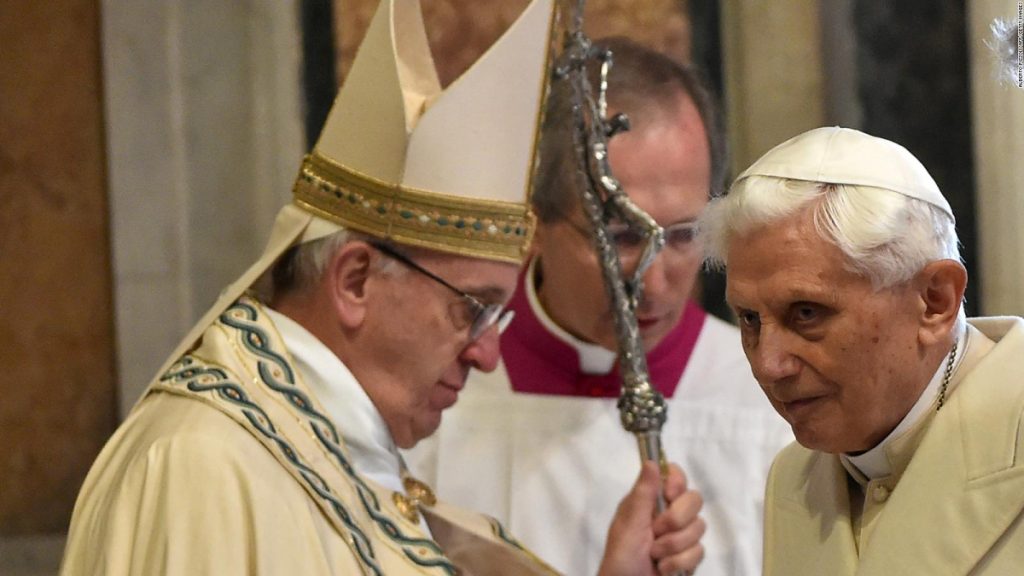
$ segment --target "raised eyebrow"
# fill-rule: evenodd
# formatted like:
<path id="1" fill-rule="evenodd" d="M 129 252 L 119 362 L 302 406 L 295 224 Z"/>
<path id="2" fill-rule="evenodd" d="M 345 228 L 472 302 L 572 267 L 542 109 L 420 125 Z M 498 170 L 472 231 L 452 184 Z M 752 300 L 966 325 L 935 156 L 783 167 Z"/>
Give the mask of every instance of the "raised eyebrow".
<path id="1" fill-rule="evenodd" d="M 727 303 L 731 309 L 733 313 L 738 315 L 739 313 L 750 312 L 755 314 L 760 315 L 757 311 L 746 307 Z"/>
<path id="2" fill-rule="evenodd" d="M 818 291 L 801 288 L 794 288 L 792 292 L 788 295 L 787 307 L 792 307 L 798 305 L 810 305 L 830 307 L 833 306 L 836 299 L 835 291 L 830 289 L 823 289 Z"/>

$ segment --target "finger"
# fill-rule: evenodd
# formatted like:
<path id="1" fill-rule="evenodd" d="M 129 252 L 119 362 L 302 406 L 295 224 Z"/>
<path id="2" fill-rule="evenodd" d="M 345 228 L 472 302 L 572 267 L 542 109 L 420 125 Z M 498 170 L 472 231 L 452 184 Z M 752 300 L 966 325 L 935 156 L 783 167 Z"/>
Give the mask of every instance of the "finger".
<path id="1" fill-rule="evenodd" d="M 702 518 L 698 517 L 685 528 L 657 537 L 651 548 L 650 555 L 655 560 L 665 559 L 699 545 L 700 541 L 706 530 L 706 524 Z"/>
<path id="2" fill-rule="evenodd" d="M 684 572 L 689 575 L 694 573 L 704 557 L 704 547 L 698 544 L 697 546 L 689 549 L 679 554 L 661 560 L 656 563 L 657 570 L 659 574 L 668 576 L 678 574 Z"/>
<path id="3" fill-rule="evenodd" d="M 667 473 L 664 480 L 663 487 L 665 498 L 667 502 L 672 502 L 686 491 L 688 482 L 685 473 L 678 465 L 671 463 L 667 469 Z"/>
<path id="4" fill-rule="evenodd" d="M 649 496 L 660 493 L 661 475 L 660 468 L 657 463 L 649 460 L 646 460 L 641 463 L 641 469 L 637 480 L 634 489 L 639 489 L 645 492 Z"/>
<path id="5" fill-rule="evenodd" d="M 699 491 L 689 490 L 670 502 L 670 506 L 654 519 L 652 530 L 656 537 L 675 531 L 683 529 L 696 519 L 703 505 L 703 499 Z"/>
<path id="6" fill-rule="evenodd" d="M 661 480 L 659 467 L 653 462 L 645 460 L 642 465 L 639 476 L 633 487 L 620 504 L 623 513 L 628 517 L 641 519 L 645 522 L 654 516 L 660 494 L 660 486 Z"/>

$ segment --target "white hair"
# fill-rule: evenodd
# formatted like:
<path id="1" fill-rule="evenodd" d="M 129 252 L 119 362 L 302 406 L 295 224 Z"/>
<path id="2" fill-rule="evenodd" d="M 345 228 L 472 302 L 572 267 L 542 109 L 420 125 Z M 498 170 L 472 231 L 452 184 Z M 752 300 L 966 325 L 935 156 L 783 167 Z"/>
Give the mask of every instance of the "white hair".
<path id="1" fill-rule="evenodd" d="M 309 290 L 316 286 L 321 279 L 329 261 L 341 247 L 352 241 L 365 241 L 373 239 L 369 236 L 356 231 L 342 229 L 324 237 L 291 247 L 254 283 L 253 288 L 258 298 L 264 302 L 271 302 L 276 294 L 291 292 L 301 293 Z M 379 270 L 390 270 L 394 263 L 389 259 L 384 259 L 379 266 Z"/>
<path id="2" fill-rule="evenodd" d="M 944 259 L 961 260 L 954 221 L 945 213 L 931 204 L 886 189 L 866 186 L 840 185 L 763 176 L 750 176 L 736 183 L 726 196 L 713 199 L 702 215 L 700 225 L 708 266 L 720 269 L 726 267 L 729 244 L 735 237 L 794 216 L 806 209 L 811 209 L 816 231 L 823 239 L 832 243 L 847 257 L 845 265 L 848 270 L 869 279 L 876 291 L 906 282 L 931 262 Z M 963 323 L 965 315 L 961 305 L 959 325 Z"/>

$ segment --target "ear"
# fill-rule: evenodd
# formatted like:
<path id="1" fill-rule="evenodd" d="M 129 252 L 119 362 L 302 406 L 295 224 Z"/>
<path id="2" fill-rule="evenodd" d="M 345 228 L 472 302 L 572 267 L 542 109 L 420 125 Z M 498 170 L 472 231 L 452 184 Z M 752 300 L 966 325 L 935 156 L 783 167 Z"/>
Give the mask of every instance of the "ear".
<path id="1" fill-rule="evenodd" d="M 534 259 L 540 252 L 537 234 L 535 234 L 528 249 L 526 257 L 523 261 L 528 261 Z"/>
<path id="2" fill-rule="evenodd" d="M 335 252 L 328 263 L 324 278 L 332 307 L 340 323 L 347 328 L 358 328 L 365 320 L 368 298 L 368 287 L 372 274 L 375 253 L 369 245 L 360 241 L 352 241 L 345 244 Z"/>
<path id="3" fill-rule="evenodd" d="M 527 256 L 527 260 L 531 260 L 541 254 L 541 248 L 546 238 L 547 230 L 548 225 L 538 219 L 535 229 L 534 234 L 529 247 Z"/>
<path id="4" fill-rule="evenodd" d="M 920 321 L 919 336 L 921 343 L 927 346 L 943 342 L 952 331 L 963 299 L 967 281 L 967 273 L 962 264 L 954 260 L 946 259 L 929 263 L 917 276 L 917 286 L 922 305 L 922 313 Z"/>

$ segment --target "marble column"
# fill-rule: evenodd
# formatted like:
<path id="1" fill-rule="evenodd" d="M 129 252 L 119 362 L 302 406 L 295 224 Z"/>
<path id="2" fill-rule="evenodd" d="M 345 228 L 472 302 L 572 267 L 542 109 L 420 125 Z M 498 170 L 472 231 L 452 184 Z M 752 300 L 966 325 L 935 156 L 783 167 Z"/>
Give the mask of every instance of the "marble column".
<path id="1" fill-rule="evenodd" d="M 301 35 L 298 2 L 271 0 L 184 0 L 176 2 L 140 2 L 129 0 L 102 1 L 104 78 L 107 128 L 121 415 L 128 411 L 169 352 L 225 286 L 259 256 L 277 209 L 287 201 L 304 149 L 301 103 Z"/>
<path id="2" fill-rule="evenodd" d="M 970 62 L 971 110 L 973 123 L 976 187 L 975 203 L 979 246 L 982 314 L 990 315 L 1011 314 L 1024 316 L 1024 162 L 1024 90 L 1011 84 L 997 81 L 993 53 L 984 43 L 991 35 L 989 26 L 995 18 L 1007 18 L 1016 25 L 1018 3 L 1006 0 L 972 0 L 967 3 L 968 43 Z"/>
<path id="3" fill-rule="evenodd" d="M 801 0 L 785 2 L 752 2 L 745 0 L 723 0 L 722 5 L 722 32 L 727 126 L 734 173 L 738 173 L 775 145 L 802 132 L 822 125 L 825 121 L 825 92 L 820 3 L 812 0 Z"/>

